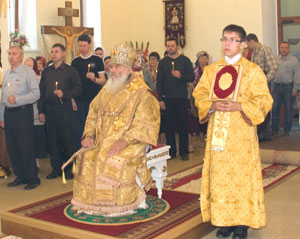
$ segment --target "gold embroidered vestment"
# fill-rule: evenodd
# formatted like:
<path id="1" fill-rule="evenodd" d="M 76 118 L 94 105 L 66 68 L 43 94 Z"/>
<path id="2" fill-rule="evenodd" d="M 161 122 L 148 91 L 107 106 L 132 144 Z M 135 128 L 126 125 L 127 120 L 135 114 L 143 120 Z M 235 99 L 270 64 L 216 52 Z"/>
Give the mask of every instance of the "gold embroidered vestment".
<path id="1" fill-rule="evenodd" d="M 151 183 L 151 177 L 146 164 L 146 144 L 156 145 L 158 136 L 160 121 L 160 114 L 158 101 L 153 96 L 144 82 L 141 73 L 134 73 L 129 82 L 115 95 L 110 94 L 104 87 L 91 103 L 84 130 L 83 137 L 90 136 L 95 139 L 95 146 L 91 149 L 81 154 L 77 159 L 76 171 L 73 192 L 72 204 L 74 209 L 80 211 L 90 214 L 101 214 L 122 213 L 136 208 L 146 197 L 145 191 L 136 183 L 136 176 L 138 176 L 142 183 L 147 188 Z M 110 148 L 118 139 L 123 139 L 128 143 L 127 147 L 117 154 L 111 157 L 106 156 Z"/>
<path id="2" fill-rule="evenodd" d="M 261 69 L 255 64 L 242 57 L 237 63 L 242 66 L 241 78 L 236 101 L 240 103 L 244 113 L 251 121 L 253 125 L 247 124 L 240 112 L 230 112 L 230 119 L 228 126 L 225 145 L 223 151 L 216 151 L 212 150 L 212 134 L 216 125 L 213 123 L 216 117 L 220 112 L 214 112 L 211 116 L 209 120 L 203 170 L 202 174 L 201 197 L 200 206 L 204 223 L 210 220 L 212 224 L 219 227 L 230 226 L 245 225 L 254 228 L 260 228 L 265 226 L 266 222 L 260 156 L 256 126 L 264 121 L 265 117 L 270 110 L 272 106 L 273 101 L 268 88 L 265 76 Z M 203 75 L 193 93 L 196 105 L 198 109 L 199 119 L 202 120 L 207 116 L 213 101 L 209 96 L 217 73 L 217 66 L 220 64 L 226 64 L 224 58 L 217 63 L 213 63 L 205 68 Z"/>

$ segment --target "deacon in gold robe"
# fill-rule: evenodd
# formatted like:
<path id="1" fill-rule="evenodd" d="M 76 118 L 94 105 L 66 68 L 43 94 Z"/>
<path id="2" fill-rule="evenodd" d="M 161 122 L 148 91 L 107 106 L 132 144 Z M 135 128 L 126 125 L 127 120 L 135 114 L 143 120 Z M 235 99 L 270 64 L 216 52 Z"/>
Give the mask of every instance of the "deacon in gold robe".
<path id="1" fill-rule="evenodd" d="M 158 102 L 151 93 L 149 88 L 144 82 L 142 73 L 137 72 L 133 73 L 131 69 L 135 54 L 133 49 L 129 45 L 125 44 L 116 46 L 111 53 L 110 76 L 105 86 L 91 103 L 84 130 L 82 144 L 82 149 L 78 152 L 75 177 L 73 192 L 72 209 L 89 214 L 95 214 L 107 216 L 117 216 L 126 214 L 137 208 L 145 200 L 146 196 L 145 190 L 150 188 L 152 180 L 146 164 L 146 144 L 156 145 L 158 137 L 160 122 L 160 114 Z"/>
<path id="2" fill-rule="evenodd" d="M 246 31 L 241 27 L 236 25 L 230 25 L 224 28 L 221 40 L 223 50 L 225 57 L 218 62 L 205 67 L 203 75 L 193 93 L 199 112 L 200 123 L 209 121 L 202 177 L 201 194 L 201 211 L 204 223 L 210 221 L 214 225 L 222 228 L 217 231 L 217 238 L 226 238 L 233 232 L 233 239 L 247 238 L 248 227 L 257 229 L 265 226 L 266 222 L 261 165 L 257 133 L 256 125 L 260 124 L 271 109 L 273 101 L 268 88 L 266 78 L 260 67 L 241 56 L 240 52 L 245 46 Z"/>

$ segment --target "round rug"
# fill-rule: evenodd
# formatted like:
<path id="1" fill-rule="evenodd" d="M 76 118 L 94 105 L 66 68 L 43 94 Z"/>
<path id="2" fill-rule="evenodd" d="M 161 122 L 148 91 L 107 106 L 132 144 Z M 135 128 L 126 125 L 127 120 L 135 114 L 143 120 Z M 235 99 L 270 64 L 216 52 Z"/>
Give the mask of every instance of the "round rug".
<path id="1" fill-rule="evenodd" d="M 162 215 L 168 211 L 170 207 L 168 202 L 160 198 L 149 195 L 148 194 L 146 199 L 147 209 L 136 209 L 136 212 L 132 214 L 118 217 L 108 217 L 96 215 L 90 215 L 83 213 L 78 213 L 72 210 L 72 204 L 67 205 L 64 211 L 65 216 L 69 219 L 76 222 L 81 223 L 93 225 L 100 225 L 105 226 L 105 225 L 109 226 L 118 225 L 130 224 L 149 221 L 154 219 Z"/>

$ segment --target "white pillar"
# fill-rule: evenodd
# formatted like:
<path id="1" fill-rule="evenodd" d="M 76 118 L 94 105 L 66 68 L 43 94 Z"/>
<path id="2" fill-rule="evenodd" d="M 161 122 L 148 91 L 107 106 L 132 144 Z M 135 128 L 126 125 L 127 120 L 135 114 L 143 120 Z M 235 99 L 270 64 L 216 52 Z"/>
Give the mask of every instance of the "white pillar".
<path id="1" fill-rule="evenodd" d="M 2 16 L 0 19 L 0 23 L 1 41 L 1 57 L 3 72 L 5 72 L 9 67 L 8 57 L 7 53 L 9 46 L 9 36 L 8 21 L 8 17 L 4 18 L 3 13 Z"/>

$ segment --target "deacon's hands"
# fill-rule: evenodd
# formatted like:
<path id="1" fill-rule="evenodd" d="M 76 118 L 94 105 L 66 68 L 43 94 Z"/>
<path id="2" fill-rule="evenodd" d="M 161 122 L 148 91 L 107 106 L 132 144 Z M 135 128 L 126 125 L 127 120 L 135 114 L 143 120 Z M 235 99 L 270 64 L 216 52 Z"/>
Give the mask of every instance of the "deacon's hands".
<path id="1" fill-rule="evenodd" d="M 0 127 L 4 129 L 5 128 L 4 121 L 0 121 Z"/>
<path id="2" fill-rule="evenodd" d="M 63 93 L 62 90 L 55 90 L 54 93 L 58 98 L 62 98 L 63 97 Z"/>
<path id="3" fill-rule="evenodd" d="M 173 76 L 179 79 L 181 78 L 181 74 L 180 71 L 176 70 L 172 70 L 171 73 Z"/>
<path id="4" fill-rule="evenodd" d="M 248 118 L 244 112 L 241 112 L 241 115 L 245 121 L 249 126 L 252 126 L 253 125 L 251 120 Z"/>
<path id="5" fill-rule="evenodd" d="M 163 101 L 158 102 L 160 103 L 160 107 L 162 110 L 166 110 L 165 102 Z"/>
<path id="6" fill-rule="evenodd" d="M 110 157 L 116 154 L 117 154 L 125 148 L 126 148 L 128 144 L 127 143 L 124 139 L 120 139 L 114 143 L 111 147 L 108 152 L 108 156 Z"/>
<path id="7" fill-rule="evenodd" d="M 81 142 L 82 147 L 85 148 L 92 148 L 94 145 L 94 139 L 92 137 L 88 136 L 84 138 Z"/>
<path id="8" fill-rule="evenodd" d="M 224 112 L 231 112 L 242 111 L 242 108 L 240 103 L 231 101 L 217 101 L 213 103 L 211 107 L 212 110 Z"/>
<path id="9" fill-rule="evenodd" d="M 10 104 L 16 104 L 16 97 L 13 95 L 9 95 L 7 99 Z"/>
<path id="10" fill-rule="evenodd" d="M 45 114 L 41 113 L 43 114 L 39 114 L 38 119 L 39 117 L 39 121 L 42 123 L 45 123 L 46 119 L 45 121 Z"/>

